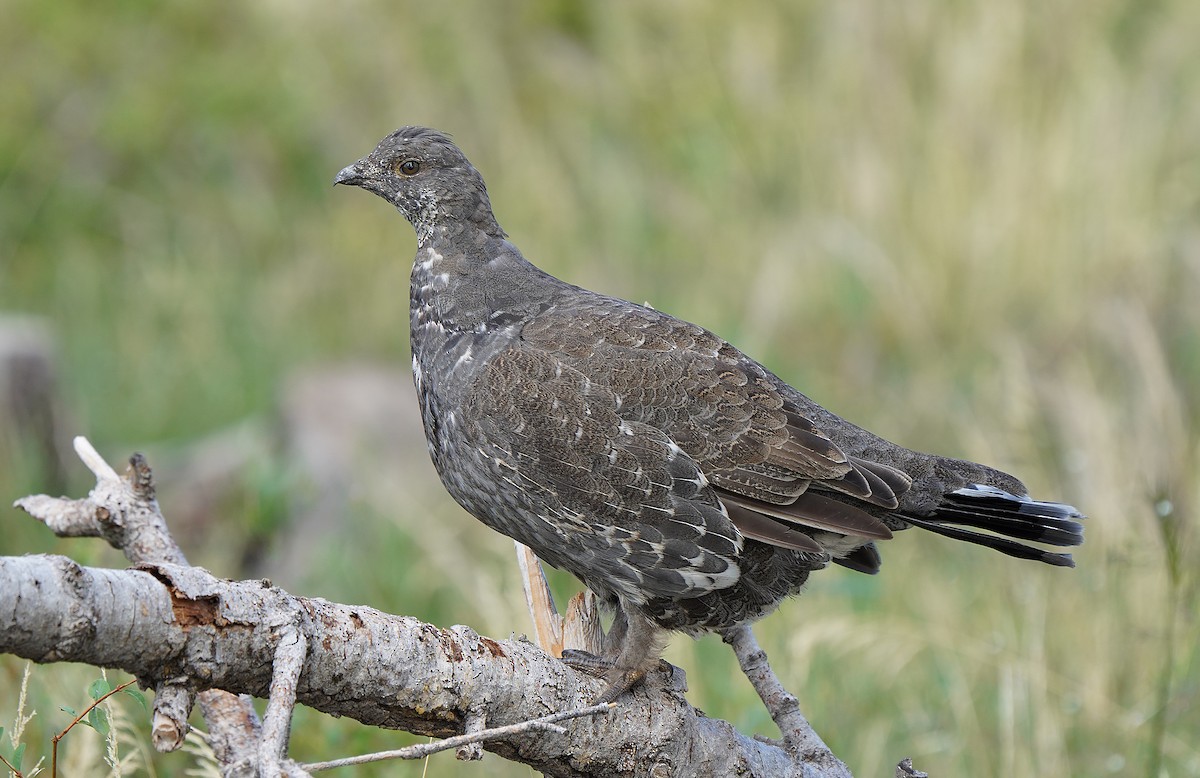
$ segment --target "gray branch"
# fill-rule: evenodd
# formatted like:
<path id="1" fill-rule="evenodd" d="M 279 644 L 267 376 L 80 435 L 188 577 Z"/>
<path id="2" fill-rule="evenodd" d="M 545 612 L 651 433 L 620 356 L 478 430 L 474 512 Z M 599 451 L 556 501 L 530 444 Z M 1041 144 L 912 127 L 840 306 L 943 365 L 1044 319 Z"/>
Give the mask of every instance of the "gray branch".
<path id="1" fill-rule="evenodd" d="M 765 651 L 760 647 L 749 626 L 744 625 L 724 633 L 723 638 L 733 649 L 740 667 L 749 680 L 783 734 L 783 744 L 788 751 L 797 755 L 804 762 L 821 768 L 820 775 L 830 778 L 852 778 L 849 769 L 829 749 L 802 714 L 797 698 L 785 689 L 769 665 Z"/>
<path id="2" fill-rule="evenodd" d="M 229 581 L 189 565 L 166 531 L 146 461 L 135 455 L 128 475 L 119 478 L 81 437 L 75 449 L 98 477 L 97 486 L 84 501 L 29 496 L 16 504 L 62 534 L 102 537 L 125 552 L 136 569 L 114 570 L 83 567 L 61 556 L 0 557 L 0 650 L 40 662 L 71 661 L 124 670 L 156 690 L 153 739 L 157 748 L 177 747 L 186 731 L 187 708 L 197 693 L 225 775 L 308 775 L 285 754 L 294 703 L 368 724 L 443 738 L 471 733 L 490 751 L 552 776 L 709 775 L 845 777 L 849 775 L 794 710 L 784 747 L 741 735 L 728 722 L 707 718 L 690 706 L 669 678 L 651 678 L 607 715 L 573 719 L 566 726 L 501 729 L 561 712 L 585 709 L 601 682 L 576 672 L 524 640 L 494 641 L 460 625 L 447 629 L 368 608 L 294 596 L 265 581 Z M 259 724 L 245 694 L 268 699 L 265 721 Z"/>
<path id="3" fill-rule="evenodd" d="M 84 567 L 62 556 L 0 557 L 0 650 L 39 662 L 72 661 L 123 670 L 156 687 L 186 678 L 196 687 L 269 698 L 281 641 L 295 641 L 294 630 L 276 627 L 279 613 L 299 613 L 297 629 L 309 643 L 295 685 L 296 701 L 323 712 L 373 725 L 439 737 L 461 735 L 476 708 L 496 727 L 585 706 L 598 691 L 600 682 L 572 671 L 531 644 L 518 640 L 494 641 L 460 625 L 444 630 L 408 617 L 394 616 L 371 609 L 294 596 L 261 581 L 222 581 L 201 568 L 168 565 L 123 571 Z M 666 763 L 681 775 L 801 775 L 785 750 L 744 737 L 725 722 L 702 717 L 682 697 L 659 686 L 625 699 L 607 719 L 572 722 L 565 735 L 535 732 L 487 743 L 485 748 L 554 776 L 632 775 L 638 765 Z"/>
<path id="4" fill-rule="evenodd" d="M 44 523 L 60 537 L 100 537 L 121 551 L 135 565 L 171 564 L 186 565 L 187 560 L 169 532 L 157 501 L 151 470 L 144 457 L 137 453 L 131 457 L 126 477 L 119 476 L 84 436 L 77 436 L 73 442 L 76 453 L 98 480 L 86 499 L 74 500 L 37 495 L 18 500 L 15 505 Z M 202 714 L 209 726 L 210 744 L 221 763 L 228 764 L 251 761 L 260 738 L 260 724 L 250 700 L 237 698 L 217 688 L 200 694 L 199 701 Z M 156 699 L 154 723 L 154 744 L 162 751 L 180 747 L 188 730 L 186 722 L 194 692 L 188 679 L 169 679 L 162 684 L 154 684 Z M 181 708 L 179 694 L 187 689 L 187 708 Z M 165 684 L 171 687 L 165 695 L 160 687 Z"/>

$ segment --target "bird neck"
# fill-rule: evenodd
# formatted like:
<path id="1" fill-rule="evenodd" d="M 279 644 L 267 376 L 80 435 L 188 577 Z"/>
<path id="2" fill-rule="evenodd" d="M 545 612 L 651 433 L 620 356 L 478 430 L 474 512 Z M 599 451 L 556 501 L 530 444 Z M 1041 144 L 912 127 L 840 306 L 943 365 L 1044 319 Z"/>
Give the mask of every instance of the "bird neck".
<path id="1" fill-rule="evenodd" d="M 412 212 L 410 219 L 416 231 L 419 248 L 434 247 L 449 242 L 475 244 L 488 240 L 503 240 L 507 235 L 500 227 L 494 215 L 486 189 L 477 172 L 472 168 L 470 172 L 477 178 L 476 185 L 443 191 L 425 190 L 419 193 L 416 203 L 408 206 Z"/>
<path id="2" fill-rule="evenodd" d="M 556 294 L 565 283 L 539 269 L 526 260 L 517 248 L 503 237 L 468 224 L 461 223 L 455 228 L 438 225 L 432 228 L 428 238 L 418 249 L 411 275 L 411 310 L 414 330 L 432 324 L 444 332 L 466 332 L 528 317 Z"/>

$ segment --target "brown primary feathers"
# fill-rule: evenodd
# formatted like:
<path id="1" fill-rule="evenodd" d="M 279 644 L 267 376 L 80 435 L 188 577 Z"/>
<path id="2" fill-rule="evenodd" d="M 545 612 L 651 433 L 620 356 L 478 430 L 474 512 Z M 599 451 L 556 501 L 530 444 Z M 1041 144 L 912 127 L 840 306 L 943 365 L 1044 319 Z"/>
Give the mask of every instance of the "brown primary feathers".
<path id="1" fill-rule="evenodd" d="M 829 561 L 872 574 L 880 566 L 876 543 L 911 525 L 1057 566 L 1072 566 L 1071 556 L 1028 545 L 1072 546 L 1082 542 L 1081 514 L 1070 506 L 1032 500 L 1018 479 L 983 465 L 916 452 L 890 443 L 830 413 L 713 333 L 655 310 L 581 289 L 529 264 L 496 223 L 481 175 L 444 133 L 408 126 L 386 137 L 372 153 L 341 171 L 334 182 L 359 186 L 391 202 L 413 225 L 419 238 L 410 287 L 410 322 L 414 372 L 431 457 L 449 493 L 481 521 L 531 547 L 546 563 L 569 570 L 618 610 L 619 652 L 607 660 L 609 685 L 601 699 L 612 699 L 634 684 L 657 660 L 662 628 L 695 634 L 732 628 L 766 615 Z"/>

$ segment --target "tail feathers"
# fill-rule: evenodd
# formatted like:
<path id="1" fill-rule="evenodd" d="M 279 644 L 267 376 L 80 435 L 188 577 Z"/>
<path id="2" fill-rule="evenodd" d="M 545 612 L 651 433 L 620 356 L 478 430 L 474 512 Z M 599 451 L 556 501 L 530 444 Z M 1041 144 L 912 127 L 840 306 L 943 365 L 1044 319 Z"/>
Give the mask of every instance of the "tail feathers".
<path id="1" fill-rule="evenodd" d="M 941 535 L 989 547 L 1013 557 L 1035 560 L 1057 566 L 1074 567 L 1074 561 L 1069 554 L 1049 552 L 1018 542 L 1022 540 L 1057 546 L 1077 546 L 1083 543 L 1083 526 L 1076 520 L 1085 518 L 1075 507 L 1058 503 L 1037 501 L 1014 495 L 992 486 L 976 484 L 948 494 L 942 504 L 930 515 L 920 517 L 903 514 L 905 521 Z M 988 531 L 977 532 L 962 527 Z"/>
<path id="2" fill-rule="evenodd" d="M 843 557 L 831 559 L 834 563 L 855 571 L 873 575 L 879 572 L 881 564 L 881 557 L 873 541 L 860 547 Z"/>

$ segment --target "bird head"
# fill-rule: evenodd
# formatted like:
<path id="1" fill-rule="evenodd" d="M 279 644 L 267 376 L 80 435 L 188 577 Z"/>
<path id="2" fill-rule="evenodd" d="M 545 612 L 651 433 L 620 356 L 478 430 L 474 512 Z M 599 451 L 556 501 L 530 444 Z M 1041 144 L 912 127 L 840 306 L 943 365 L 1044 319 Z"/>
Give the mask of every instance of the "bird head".
<path id="1" fill-rule="evenodd" d="M 374 193 L 394 205 L 416 229 L 420 243 L 431 238 L 438 226 L 449 227 L 471 224 L 491 234 L 504 235 L 495 221 L 482 177 L 445 133 L 422 127 L 410 126 L 398 129 L 383 139 L 371 153 L 340 171 L 334 179 L 334 184 L 354 185 Z"/>

